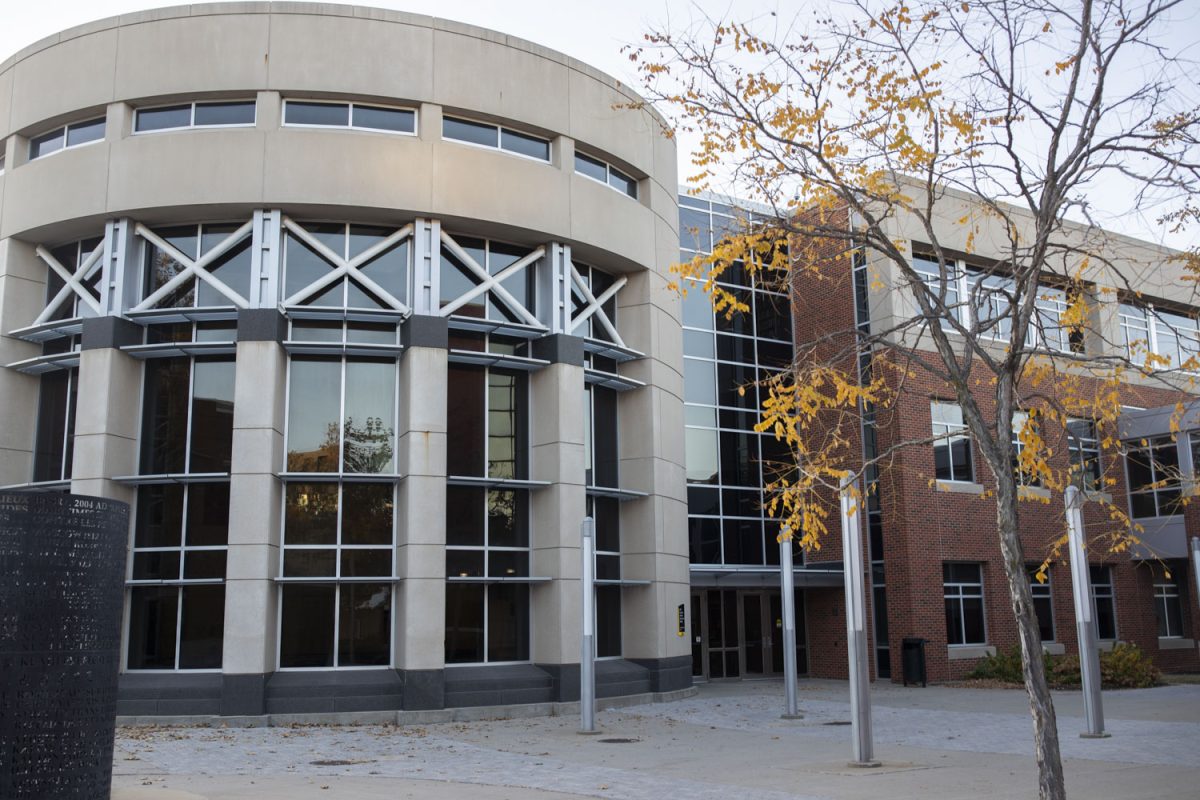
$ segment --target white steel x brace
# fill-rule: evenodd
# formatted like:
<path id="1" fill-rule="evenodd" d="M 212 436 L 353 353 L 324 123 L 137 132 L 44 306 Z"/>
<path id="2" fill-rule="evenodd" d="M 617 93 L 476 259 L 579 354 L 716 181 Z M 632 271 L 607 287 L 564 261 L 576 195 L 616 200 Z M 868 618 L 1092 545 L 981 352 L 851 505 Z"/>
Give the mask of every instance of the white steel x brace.
<path id="1" fill-rule="evenodd" d="M 448 235 L 443 231 L 441 235 L 441 241 L 481 282 L 440 310 L 440 315 L 449 316 L 464 305 L 484 293 L 491 292 L 495 295 L 527 324 L 542 329 L 546 327 L 527 308 L 502 286 L 501 282 L 516 274 L 545 255 L 545 247 L 539 247 L 497 274 L 492 276 L 468 254 Z"/>
<path id="2" fill-rule="evenodd" d="M 248 221 L 197 260 L 185 255 L 139 222 L 135 229 L 136 233 L 184 266 L 182 270 L 131 310 L 140 311 L 151 309 L 190 279 L 194 277 L 208 283 L 239 308 L 248 308 L 248 301 L 214 275 L 207 271 L 207 267 L 252 233 L 254 221 Z"/>
<path id="3" fill-rule="evenodd" d="M 570 331 L 574 331 L 578 325 L 595 315 L 601 325 L 609 335 L 613 343 L 620 347 L 625 348 L 624 343 L 602 306 L 615 296 L 627 282 L 627 278 L 623 276 L 616 279 L 613 284 L 598 297 L 594 296 L 590 289 L 576 269 L 573 263 L 570 263 L 570 273 L 573 282 L 587 302 L 587 306 L 576 316 L 571 319 Z"/>
<path id="4" fill-rule="evenodd" d="M 361 268 L 402 240 L 413 234 L 413 224 L 406 225 L 349 260 L 335 253 L 301 226 L 285 215 L 281 221 L 284 227 L 316 252 L 334 267 L 329 272 L 286 299 L 284 305 L 296 305 L 315 295 L 345 276 L 350 276 L 383 302 L 404 314 L 410 313 L 409 307 L 365 274 Z"/>
<path id="5" fill-rule="evenodd" d="M 64 285 L 35 320 L 33 324 L 37 326 L 46 322 L 73 293 L 98 315 L 102 312 L 99 303 L 84 285 L 102 265 L 102 257 L 104 250 L 104 242 L 102 242 L 92 251 L 74 273 L 65 268 L 50 252 L 40 245 L 36 248 L 37 255 L 64 281 Z"/>

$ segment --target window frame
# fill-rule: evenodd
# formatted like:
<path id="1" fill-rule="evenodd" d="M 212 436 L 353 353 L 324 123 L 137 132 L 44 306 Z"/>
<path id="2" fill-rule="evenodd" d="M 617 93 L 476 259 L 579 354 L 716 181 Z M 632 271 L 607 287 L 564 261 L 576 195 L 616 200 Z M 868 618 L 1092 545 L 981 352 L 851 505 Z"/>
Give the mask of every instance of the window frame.
<path id="1" fill-rule="evenodd" d="M 453 114 L 443 114 L 443 124 L 440 133 L 442 141 L 446 141 L 483 150 L 500 152 L 539 164 L 553 165 L 553 139 L 548 139 L 538 135 L 505 126 L 499 123 L 494 123 Z M 477 126 L 483 126 L 493 128 L 496 133 L 496 144 L 489 145 L 448 136 L 445 131 L 445 120 L 451 120 Z M 547 147 L 547 157 L 543 159 L 503 147 L 503 135 L 506 131 L 517 136 L 537 140 L 545 143 Z"/>
<path id="2" fill-rule="evenodd" d="M 1178 451 L 1178 440 L 1173 441 L 1169 435 L 1163 435 L 1125 442 L 1124 464 L 1127 505 L 1131 519 L 1157 519 L 1181 516 L 1184 512 L 1183 505 L 1185 482 Z M 1136 453 L 1143 453 L 1152 478 L 1151 488 L 1135 488 L 1132 482 L 1130 472 L 1130 459 Z M 1175 468 L 1180 473 L 1177 480 L 1172 480 L 1173 476 L 1169 475 L 1169 467 L 1160 467 L 1154 456 L 1155 452 L 1164 446 L 1174 449 L 1176 456 Z M 1138 516 L 1134 510 L 1134 498 L 1149 496 L 1154 504 L 1155 512 L 1154 516 Z M 1161 509 L 1170 507 L 1171 500 L 1160 500 L 1159 494 L 1175 493 L 1176 510 L 1172 513 L 1161 513 Z M 1160 470 L 1168 474 L 1163 478 L 1159 477 Z M 1140 443 L 1146 441 L 1145 447 Z"/>
<path id="3" fill-rule="evenodd" d="M 963 641 L 953 642 L 947 625 L 947 646 L 951 648 L 963 647 L 968 648 L 984 646 L 988 644 L 988 633 L 986 603 L 984 592 L 984 571 L 982 562 L 949 561 L 943 563 L 943 590 L 944 604 L 957 602 L 959 609 L 959 617 L 961 621 L 959 636 Z M 963 601 L 969 599 L 979 599 L 980 628 L 982 632 L 982 640 L 967 642 L 966 623 L 967 617 Z M 978 582 L 949 581 L 946 568 L 952 565 L 974 567 L 978 572 Z M 978 587 L 978 593 L 966 594 L 967 587 Z M 950 587 L 955 587 L 958 591 L 953 594 L 949 593 Z"/>
<path id="4" fill-rule="evenodd" d="M 317 130 L 351 130 L 372 133 L 379 133 L 418 138 L 420 129 L 419 109 L 410 106 L 342 100 L 311 99 L 296 97 L 283 99 L 280 121 L 280 127 Z M 331 125 L 291 122 L 287 122 L 287 107 L 289 102 L 317 105 L 338 106 L 346 106 L 348 123 L 344 125 Z M 413 115 L 413 131 L 401 131 L 389 129 L 354 125 L 354 110 L 356 106 L 408 112 Z"/>
<path id="5" fill-rule="evenodd" d="M 1120 634 L 1115 596 L 1115 585 L 1111 565 L 1102 565 L 1090 564 L 1089 569 L 1089 588 L 1091 597 L 1093 616 L 1096 625 L 1097 639 L 1103 642 L 1119 640 Z M 1101 601 L 1105 601 L 1111 613 L 1112 636 L 1108 638 L 1103 637 L 1100 627 L 1100 609 Z M 1104 577 L 1104 582 L 1099 583 L 1095 580 L 1097 575 Z"/>
<path id="6" fill-rule="evenodd" d="M 1069 418 L 1064 429 L 1067 439 L 1068 456 L 1073 478 L 1078 475 L 1078 486 L 1086 492 L 1104 492 L 1104 468 L 1102 458 L 1101 438 L 1096 420 L 1083 418 Z M 1070 429 L 1073 424 L 1077 426 L 1081 424 L 1087 426 L 1088 435 L 1080 435 Z M 1088 482 L 1092 485 L 1080 485 Z"/>
<path id="7" fill-rule="evenodd" d="M 1061 314 L 1069 305 L 1069 290 L 1059 286 L 1038 283 L 1035 311 L 1030 320 L 1025 344 L 1034 349 L 1069 355 L 1086 353 L 1086 347 L 1082 339 L 1075 345 L 1067 328 L 1061 325 Z M 955 318 L 963 328 L 970 329 L 980 312 L 974 300 L 976 288 L 981 282 L 992 282 L 994 290 L 1002 290 L 1012 283 L 1011 277 L 998 272 L 990 272 L 971 265 L 964 259 L 946 259 L 947 270 L 952 271 L 953 285 L 947 289 L 947 302 Z M 942 268 L 935 256 L 919 251 L 912 256 L 909 264 L 933 294 L 938 294 L 942 278 Z M 987 341 L 1006 342 L 1012 337 L 1006 315 L 1007 305 L 1001 310 L 996 292 L 988 292 L 982 300 L 996 313 L 1001 322 L 988 333 L 980 333 L 980 338 Z M 1058 314 L 1060 324 L 1050 329 L 1056 331 L 1067 331 L 1058 336 L 1058 345 L 1052 344 L 1044 324 L 1046 312 Z M 958 336 L 958 331 L 946 320 L 941 320 L 943 330 Z M 925 263 L 925 268 L 918 266 L 918 261 Z M 1066 348 L 1059 346 L 1065 342 Z"/>
<path id="8" fill-rule="evenodd" d="M 1178 578 L 1174 576 L 1170 577 L 1156 572 L 1153 584 L 1155 611 L 1159 639 L 1184 639 L 1183 624 L 1184 594 Z M 1179 626 L 1177 631 L 1172 630 L 1170 613 L 1172 600 L 1174 604 Z"/>
<path id="9" fill-rule="evenodd" d="M 636 201 L 640 199 L 640 188 L 638 179 L 614 166 L 608 161 L 592 155 L 576 150 L 573 168 L 574 173 L 594 182 L 605 186 L 628 198 Z M 580 170 L 578 165 L 579 160 L 589 161 L 595 166 L 605 168 L 606 180 L 602 181 Z M 628 181 L 632 187 L 632 194 L 612 183 L 614 173 L 621 179 Z"/>
<path id="10" fill-rule="evenodd" d="M 107 138 L 107 115 L 96 116 L 52 128 L 37 135 L 28 137 L 28 155 L 27 162 L 38 161 L 65 151 L 69 149 L 76 149 L 105 142 Z M 95 124 L 101 122 L 103 130 L 100 137 L 83 142 L 68 144 L 69 136 L 72 129 Z M 61 134 L 62 144 L 53 150 L 34 156 L 35 142 L 49 138 L 54 138 L 55 134 Z"/>
<path id="11" fill-rule="evenodd" d="M 195 100 L 183 103 L 167 103 L 148 106 L 139 106 L 134 109 L 134 117 L 131 135 L 136 136 L 174 132 L 192 129 L 199 129 L 256 128 L 258 123 L 257 106 L 257 98 L 230 98 L 221 100 Z M 204 124 L 195 123 L 197 105 L 232 105 L 234 104 L 251 104 L 254 109 L 254 119 L 248 123 Z M 138 125 L 142 111 L 152 111 L 171 108 L 181 108 L 186 106 L 189 110 L 189 123 L 185 125 L 145 130 L 138 130 Z"/>
<path id="12" fill-rule="evenodd" d="M 931 433 L 938 439 L 933 443 L 934 451 L 934 480 L 941 482 L 967 484 L 975 484 L 974 455 L 973 442 L 963 416 L 960 403 L 933 398 L 930 402 L 931 406 Z M 953 445 L 960 440 L 967 441 L 967 466 L 969 473 L 965 479 L 954 474 Z M 957 409 L 959 418 L 963 420 L 958 426 L 945 422 L 940 422 L 934 414 L 934 407 L 938 405 Z M 946 478 L 937 477 L 936 455 L 938 447 L 944 447 L 947 451 L 951 477 Z M 946 429 L 941 432 L 937 431 L 939 426 Z"/>
<path id="13" fill-rule="evenodd" d="M 1147 351 L 1145 356 L 1153 355 L 1170 358 L 1172 363 L 1163 369 L 1194 374 L 1200 371 L 1200 365 L 1196 369 L 1184 370 L 1181 365 L 1183 361 L 1176 363 L 1176 358 L 1184 354 L 1183 339 L 1190 334 L 1193 352 L 1187 360 L 1194 358 L 1200 363 L 1200 319 L 1195 312 L 1181 312 L 1158 307 L 1153 303 L 1139 303 L 1131 299 L 1121 301 L 1118 305 L 1118 320 L 1123 342 L 1122 348 L 1127 358 L 1136 362 L 1134 355 L 1134 343 L 1142 343 Z M 1163 318 L 1164 314 L 1189 321 L 1195 326 L 1188 330 L 1176 327 Z M 1175 341 L 1174 353 L 1164 353 L 1161 340 L 1168 336 Z M 1130 338 L 1130 331 L 1135 330 L 1143 334 L 1142 338 Z"/>
<path id="14" fill-rule="evenodd" d="M 1052 573 L 1050 569 L 1046 570 L 1044 583 L 1037 580 L 1036 575 L 1039 565 L 1031 565 L 1026 568 L 1029 574 L 1031 594 L 1034 606 L 1035 616 L 1038 622 L 1040 636 L 1042 622 L 1041 615 L 1037 611 L 1039 601 L 1045 601 L 1049 608 L 1049 614 L 1048 619 L 1051 635 L 1048 639 L 1043 636 L 1041 640 L 1044 644 L 1057 642 L 1057 626 L 1055 618 L 1055 605 L 1053 595 L 1053 584 Z"/>
<path id="15" fill-rule="evenodd" d="M 1034 488 L 1043 488 L 1043 479 L 1037 475 L 1027 475 L 1020 469 L 1020 458 L 1025 446 L 1020 439 L 1020 433 L 1027 424 L 1033 426 L 1034 433 L 1038 432 L 1038 423 L 1036 419 L 1031 417 L 1029 412 L 1022 410 L 1014 411 L 1012 422 L 1011 445 L 1013 449 L 1013 467 L 1014 475 L 1019 486 Z"/>

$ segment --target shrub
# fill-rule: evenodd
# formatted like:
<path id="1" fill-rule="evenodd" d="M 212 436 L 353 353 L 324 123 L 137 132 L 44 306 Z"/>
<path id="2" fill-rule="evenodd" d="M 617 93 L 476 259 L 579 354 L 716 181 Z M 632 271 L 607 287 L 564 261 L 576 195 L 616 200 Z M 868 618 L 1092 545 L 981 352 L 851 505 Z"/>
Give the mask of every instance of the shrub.
<path id="1" fill-rule="evenodd" d="M 1100 659 L 1100 668 L 1103 686 L 1107 688 L 1144 688 L 1156 685 L 1159 681 L 1160 673 L 1148 656 L 1135 645 L 1130 643 L 1117 643 L 1111 651 L 1106 653 L 1102 652 Z"/>
<path id="2" fill-rule="evenodd" d="M 1014 683 L 1024 683 L 1019 645 L 1015 645 L 1007 651 L 999 651 L 994 655 L 983 657 L 967 676 L 967 678 L 993 680 Z"/>
<path id="3" fill-rule="evenodd" d="M 1148 656 L 1132 643 L 1117 643 L 1112 651 L 1100 653 L 1100 667 L 1103 689 L 1144 688 L 1158 685 L 1160 674 Z M 1019 645 L 1010 649 L 981 659 L 967 677 L 973 679 L 983 679 L 1022 684 L 1023 678 Z M 1066 689 L 1079 688 L 1082 684 L 1080 663 L 1078 655 L 1045 655 L 1044 660 L 1047 683 L 1053 688 Z"/>

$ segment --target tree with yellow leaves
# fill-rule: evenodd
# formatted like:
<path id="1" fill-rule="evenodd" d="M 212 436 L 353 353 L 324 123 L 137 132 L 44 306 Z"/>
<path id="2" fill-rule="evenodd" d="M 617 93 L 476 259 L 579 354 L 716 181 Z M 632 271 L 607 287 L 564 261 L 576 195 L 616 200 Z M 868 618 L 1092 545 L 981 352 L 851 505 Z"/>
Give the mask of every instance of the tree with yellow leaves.
<path id="1" fill-rule="evenodd" d="M 769 488 L 771 511 L 808 548 L 818 547 L 830 521 L 831 498 L 846 475 L 868 496 L 879 489 L 880 475 L 915 447 L 935 450 L 930 484 L 951 486 L 972 447 L 986 468 L 991 488 L 983 499 L 992 509 L 1020 643 L 1034 729 L 1041 798 L 1065 797 L 1057 731 L 1021 537 L 1021 502 L 1048 502 L 1074 482 L 1107 507 L 1103 546 L 1118 551 L 1136 544 L 1137 528 L 1104 494 L 1115 478 L 1098 469 L 1083 440 L 1119 451 L 1117 421 L 1131 391 L 1183 404 L 1200 363 L 1200 337 L 1193 318 L 1143 308 L 1174 344 L 1166 347 L 1117 320 L 1118 301 L 1136 305 L 1143 291 L 1182 304 L 1190 300 L 1198 253 L 1138 248 L 1091 225 L 1097 195 L 1123 198 L 1129 214 L 1154 209 L 1164 224 L 1180 227 L 1200 217 L 1192 200 L 1200 186 L 1200 104 L 1187 94 L 1186 67 L 1161 43 L 1163 32 L 1186 12 L 1178 0 L 1084 1 L 1066 6 L 1040 2 L 922 3 L 880 6 L 860 1 L 785 27 L 774 17 L 750 23 L 713 20 L 687 31 L 656 31 L 629 54 L 642 71 L 649 97 L 673 113 L 678 132 L 695 138 L 693 185 L 724 188 L 774 210 L 774 222 L 748 224 L 679 269 L 681 287 L 704 288 L 718 313 L 745 311 L 738 295 L 718 282 L 731 264 L 789 287 L 798 300 L 854 284 L 858 311 L 846 320 L 832 315 L 798 334 L 794 369 L 770 381 L 758 428 L 789 444 L 800 468 L 782 471 Z M 935 400 L 933 428 L 917 432 L 898 418 L 914 396 Z M 1045 568 L 1056 552 L 1035 553 Z"/>

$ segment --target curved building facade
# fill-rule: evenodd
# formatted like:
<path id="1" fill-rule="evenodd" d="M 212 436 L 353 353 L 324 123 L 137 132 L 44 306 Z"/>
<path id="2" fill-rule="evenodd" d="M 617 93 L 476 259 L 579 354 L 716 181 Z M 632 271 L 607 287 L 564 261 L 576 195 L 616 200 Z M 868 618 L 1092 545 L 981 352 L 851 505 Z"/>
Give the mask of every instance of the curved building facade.
<path id="1" fill-rule="evenodd" d="M 132 503 L 121 688 L 122 714 L 248 716 L 427 709 L 576 700 L 580 657 L 580 521 L 596 519 L 598 688 L 601 696 L 671 692 L 691 686 L 691 646 L 680 625 L 689 594 L 680 300 L 666 285 L 679 245 L 675 150 L 658 117 L 617 81 L 558 53 L 486 29 L 363 7 L 249 3 L 164 9 L 96 22 L 35 43 L 0 66 L 0 360 L 6 423 L 0 431 L 0 484 L 101 495 Z"/>

